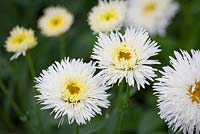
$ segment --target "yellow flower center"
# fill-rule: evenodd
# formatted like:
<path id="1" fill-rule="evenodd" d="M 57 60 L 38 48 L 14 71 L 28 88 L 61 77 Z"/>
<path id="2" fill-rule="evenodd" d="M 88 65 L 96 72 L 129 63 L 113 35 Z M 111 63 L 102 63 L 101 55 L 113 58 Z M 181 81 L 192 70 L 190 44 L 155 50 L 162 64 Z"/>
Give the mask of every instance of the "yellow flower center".
<path id="1" fill-rule="evenodd" d="M 80 89 L 76 84 L 72 83 L 68 85 L 67 88 L 69 91 L 71 95 L 76 94 L 78 94 L 80 90 Z"/>
<path id="2" fill-rule="evenodd" d="M 119 61 L 124 59 L 125 60 L 130 60 L 131 58 L 131 53 L 127 51 L 127 52 L 123 50 L 119 52 L 118 55 L 118 59 Z"/>
<path id="3" fill-rule="evenodd" d="M 156 6 L 154 3 L 149 3 L 151 4 L 147 4 L 144 8 L 143 10 L 145 14 L 151 13 L 151 12 L 155 11 L 157 7 Z"/>
<path id="4" fill-rule="evenodd" d="M 27 35 L 25 34 L 20 34 L 16 35 L 14 38 L 13 36 L 12 43 L 12 44 L 16 45 L 20 45 L 27 37 Z"/>
<path id="5" fill-rule="evenodd" d="M 63 20 L 60 16 L 59 16 L 52 18 L 49 22 L 49 26 L 53 28 L 56 28 L 60 26 L 61 24 L 62 26 Z"/>
<path id="6" fill-rule="evenodd" d="M 106 21 L 106 22 L 117 18 L 117 15 L 115 11 L 113 10 L 109 10 L 104 13 L 100 14 L 100 20 L 105 21 Z"/>
<path id="7" fill-rule="evenodd" d="M 124 70 L 125 69 L 131 69 L 135 67 L 138 59 L 137 60 L 137 56 L 136 49 L 129 47 L 125 44 L 121 44 L 113 50 L 113 55 L 112 53 L 113 61 L 113 65 L 118 69 Z"/>
<path id="8" fill-rule="evenodd" d="M 193 85 L 190 86 L 188 90 L 188 94 L 190 97 L 192 101 L 193 102 L 200 103 L 200 81 L 196 81 Z"/>
<path id="9" fill-rule="evenodd" d="M 68 80 L 65 84 L 63 88 L 61 90 L 62 95 L 62 99 L 66 102 L 70 103 L 75 104 L 80 102 L 83 96 L 83 93 L 86 91 L 87 87 L 85 83 L 80 79 L 75 79 L 73 80 Z"/>

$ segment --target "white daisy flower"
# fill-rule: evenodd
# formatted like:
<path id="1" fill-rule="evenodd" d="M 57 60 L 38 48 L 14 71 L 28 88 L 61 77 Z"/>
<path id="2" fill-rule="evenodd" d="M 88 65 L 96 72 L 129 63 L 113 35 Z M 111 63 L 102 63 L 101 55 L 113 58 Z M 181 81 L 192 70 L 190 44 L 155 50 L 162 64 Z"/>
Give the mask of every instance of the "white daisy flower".
<path id="1" fill-rule="evenodd" d="M 66 8 L 58 6 L 55 6 L 49 7 L 46 9 L 45 8 L 44 14 L 38 21 L 38 26 L 41 30 L 44 35 L 47 36 L 58 36 L 65 33 L 67 31 L 68 31 L 71 26 L 73 22 L 74 17 L 73 16 Z"/>
<path id="2" fill-rule="evenodd" d="M 132 28 L 128 29 L 128 27 L 124 35 L 118 32 L 111 32 L 110 35 L 100 33 L 98 37 L 98 40 L 93 50 L 93 54 L 91 57 L 96 60 L 97 60 L 98 66 L 98 67 L 103 70 L 99 74 L 103 76 L 108 85 L 116 83 L 116 82 L 120 83 L 124 77 L 130 86 L 134 86 L 136 80 L 136 83 L 139 90 L 141 85 L 145 89 L 145 85 L 150 83 L 146 80 L 148 79 L 153 81 L 152 77 L 155 77 L 155 69 L 150 66 L 153 64 L 158 64 L 160 63 L 156 60 L 150 60 L 149 58 L 153 56 L 158 54 L 159 50 L 156 42 L 150 40 L 148 33 L 143 29 L 136 29 Z"/>
<path id="3" fill-rule="evenodd" d="M 68 58 L 61 61 L 61 63 L 57 62 L 49 67 L 47 70 L 43 70 L 39 77 L 36 80 L 36 86 L 35 86 L 40 93 L 37 97 L 39 102 L 45 106 L 41 109 L 53 109 L 52 113 L 56 113 L 54 119 L 61 118 L 59 125 L 63 123 L 65 117 L 67 116 L 69 124 L 73 123 L 75 120 L 77 124 L 84 124 L 97 114 L 101 114 L 101 110 L 100 107 L 104 108 L 108 108 L 110 102 L 106 99 L 109 95 L 105 92 L 109 88 L 101 83 L 102 79 L 100 76 L 94 75 L 95 71 L 95 65 L 91 63 L 83 63 L 82 60 L 70 60 Z"/>
<path id="4" fill-rule="evenodd" d="M 171 68 L 170 66 L 165 66 L 161 72 L 163 76 L 157 80 L 160 82 L 155 83 L 155 93 L 158 97 L 158 106 L 160 110 L 159 114 L 161 118 L 165 120 L 170 128 L 171 128 L 175 131 L 183 131 L 184 134 L 188 133 L 191 134 L 195 133 L 198 134 L 200 133 L 200 51 L 191 50 L 192 56 L 186 51 L 180 51 L 182 53 L 174 52 L 175 58 L 170 57 Z"/>
<path id="5" fill-rule="evenodd" d="M 26 51 L 33 48 L 37 45 L 37 38 L 36 38 L 33 30 L 31 29 L 26 29 L 22 27 L 17 26 L 15 27 L 14 27 L 10 33 L 10 35 L 7 39 L 5 45 L 6 50 L 9 52 L 14 53 L 14 55 L 9 59 L 11 60 L 16 59 L 21 55 L 25 56 L 26 55 Z"/>
<path id="6" fill-rule="evenodd" d="M 108 1 L 104 0 L 99 0 L 99 2 L 97 6 L 93 7 L 91 12 L 89 13 L 88 22 L 91 28 L 95 33 L 102 32 L 108 32 L 112 30 L 115 30 L 120 29 L 124 21 L 126 14 L 126 2 L 125 2 L 121 0 L 111 1 L 113 0 Z"/>
<path id="7" fill-rule="evenodd" d="M 126 24 L 129 26 L 143 27 L 147 29 L 152 35 L 155 34 L 165 35 L 166 28 L 169 24 L 171 20 L 175 15 L 178 9 L 178 4 L 173 0 L 129 0 L 128 3 L 129 7 L 128 5 Z"/>

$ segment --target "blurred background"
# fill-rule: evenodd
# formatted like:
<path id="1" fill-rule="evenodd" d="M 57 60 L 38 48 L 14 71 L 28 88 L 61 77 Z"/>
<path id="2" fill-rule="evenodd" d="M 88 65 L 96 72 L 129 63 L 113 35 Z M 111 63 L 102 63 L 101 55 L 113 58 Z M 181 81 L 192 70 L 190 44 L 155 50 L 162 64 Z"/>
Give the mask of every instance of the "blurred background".
<path id="1" fill-rule="evenodd" d="M 37 27 L 37 20 L 42 15 L 44 8 L 53 5 L 61 5 L 65 7 L 74 14 L 75 20 L 70 30 L 64 34 L 66 49 L 66 56 L 73 58 L 83 58 L 85 62 L 89 61 L 93 46 L 96 40 L 96 37 L 90 29 L 87 23 L 87 15 L 92 7 L 97 4 L 98 0 L 15 0 L 0 0 L 0 77 L 12 97 L 23 113 L 20 117 L 14 110 L 11 104 L 1 90 L 0 95 L 0 133 L 40 133 L 37 122 L 34 108 L 35 106 L 34 89 L 33 87 L 34 83 L 32 80 L 25 57 L 21 56 L 16 60 L 12 61 L 9 60 L 12 54 L 6 52 L 4 46 L 3 46 L 6 39 L 9 35 L 9 31 L 17 25 L 34 29 L 38 40 L 38 45 L 30 51 L 33 58 L 33 62 L 36 69 L 36 76 L 38 76 L 42 69 L 45 69 L 55 61 L 60 61 L 59 48 L 59 38 L 47 38 L 42 35 Z M 200 49 L 200 0 L 178 0 L 180 7 L 178 12 L 167 29 L 167 35 L 162 37 L 158 36 L 151 37 L 161 46 L 162 51 L 156 58 L 158 58 L 164 66 L 169 64 L 169 60 L 168 56 L 173 55 L 173 51 L 181 49 L 185 50 L 196 49 Z M 153 93 L 152 88 L 147 86 L 146 89 L 135 92 L 137 90 L 133 88 L 133 94 L 130 99 L 130 104 L 129 108 L 124 109 L 124 116 L 121 131 L 122 134 L 129 134 L 133 133 L 144 134 L 161 134 L 172 133 L 167 127 L 163 120 L 160 119 L 156 105 L 156 97 Z M 80 126 L 80 134 L 115 134 L 118 127 L 118 123 L 119 113 L 115 110 L 117 90 L 119 88 L 115 85 L 111 90 L 107 91 L 111 94 L 110 98 L 112 106 L 108 109 L 104 110 L 102 116 L 98 115 L 85 125 Z M 58 128 L 58 124 L 59 120 L 54 120 L 52 115 L 48 114 L 52 111 L 50 109 L 41 111 L 43 127 L 43 133 L 51 134 L 52 133 L 64 133 L 71 134 L 75 133 L 75 124 L 70 125 L 66 122 Z M 160 70 L 162 66 L 155 66 Z"/>

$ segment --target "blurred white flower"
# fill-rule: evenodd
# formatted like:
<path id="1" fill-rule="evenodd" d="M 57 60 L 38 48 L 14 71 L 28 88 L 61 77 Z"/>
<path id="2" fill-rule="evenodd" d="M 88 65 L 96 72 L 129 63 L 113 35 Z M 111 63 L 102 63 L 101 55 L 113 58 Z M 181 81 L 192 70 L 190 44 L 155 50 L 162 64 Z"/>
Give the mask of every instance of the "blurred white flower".
<path id="1" fill-rule="evenodd" d="M 128 3 L 127 17 L 126 22 L 127 26 L 131 26 L 142 27 L 146 28 L 152 35 L 157 34 L 164 35 L 166 31 L 166 28 L 169 24 L 171 20 L 175 15 L 178 9 L 178 4 L 173 0 L 129 0 Z"/>
<path id="2" fill-rule="evenodd" d="M 15 27 L 14 27 L 10 33 L 10 36 L 7 38 L 5 46 L 6 50 L 9 52 L 15 53 L 11 58 L 11 60 L 16 59 L 22 54 L 24 57 L 26 54 L 26 52 L 27 50 L 32 48 L 36 46 L 37 44 L 37 39 L 34 34 L 34 31 L 31 29 L 26 29 L 22 27 L 17 26 Z"/>
<path id="3" fill-rule="evenodd" d="M 93 117 L 97 114 L 101 114 L 101 110 L 100 107 L 107 108 L 109 105 L 109 101 L 106 99 L 109 95 L 105 92 L 109 87 L 102 85 L 102 79 L 100 76 L 94 75 L 95 71 L 95 65 L 91 63 L 83 63 L 82 60 L 70 60 L 68 58 L 61 61 L 61 63 L 57 62 L 49 67 L 47 70 L 43 70 L 39 77 L 36 80 L 36 86 L 35 86 L 40 93 L 37 97 L 39 102 L 43 105 L 46 105 L 41 109 L 53 109 L 52 113 L 56 113 L 54 119 L 61 118 L 59 125 L 63 123 L 65 117 L 67 116 L 69 124 L 73 123 L 75 120 L 77 124 L 86 124 L 86 121 L 90 121 L 91 117 Z"/>
<path id="4" fill-rule="evenodd" d="M 98 40 L 93 50 L 93 54 L 91 57 L 96 60 L 97 60 L 98 66 L 102 70 L 99 74 L 103 76 L 108 85 L 118 82 L 119 83 L 121 82 L 123 78 L 125 78 L 127 83 L 131 86 L 135 86 L 135 80 L 139 91 L 141 85 L 144 89 L 145 88 L 144 84 L 148 84 L 150 83 L 146 80 L 148 79 L 153 81 L 152 77 L 155 77 L 155 69 L 150 66 L 153 64 L 158 64 L 160 63 L 156 60 L 150 60 L 149 58 L 153 56 L 158 54 L 159 50 L 156 42 L 150 40 L 148 33 L 143 29 L 141 29 L 127 28 L 124 35 L 118 32 L 112 32 L 108 35 L 106 34 L 100 33 L 98 37 Z"/>
<path id="5" fill-rule="evenodd" d="M 161 71 L 163 77 L 159 78 L 157 83 L 155 83 L 155 93 L 158 97 L 158 106 L 160 110 L 159 114 L 161 118 L 165 120 L 170 128 L 171 128 L 175 131 L 183 131 L 184 134 L 188 133 L 191 134 L 195 133 L 198 134 L 200 133 L 200 51 L 191 50 L 192 56 L 186 51 L 180 51 L 182 53 L 174 52 L 175 58 L 170 57 L 170 62 L 172 67 L 169 66 L 163 67 L 163 71 Z"/>
<path id="6" fill-rule="evenodd" d="M 53 7 L 53 6 L 51 7 L 47 7 L 49 8 L 45 9 L 44 14 L 38 21 L 38 26 L 41 30 L 42 33 L 46 36 L 58 36 L 65 33 L 67 31 L 68 31 L 71 26 L 73 22 L 73 16 L 66 8 L 58 6 Z"/>
<path id="7" fill-rule="evenodd" d="M 115 30 L 120 29 L 124 22 L 124 21 L 126 14 L 126 2 L 121 0 L 111 1 L 113 0 L 107 1 L 99 0 L 99 2 L 97 6 L 93 7 L 91 12 L 89 13 L 88 22 L 90 26 L 90 27 L 95 33 L 102 32 L 108 32 L 112 30 Z"/>

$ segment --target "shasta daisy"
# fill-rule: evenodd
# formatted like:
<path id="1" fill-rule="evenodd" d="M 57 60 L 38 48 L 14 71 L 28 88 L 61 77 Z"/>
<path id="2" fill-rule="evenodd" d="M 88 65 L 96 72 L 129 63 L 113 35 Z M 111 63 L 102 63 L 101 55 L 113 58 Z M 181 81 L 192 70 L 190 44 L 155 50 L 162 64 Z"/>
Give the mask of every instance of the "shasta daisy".
<path id="1" fill-rule="evenodd" d="M 109 104 L 107 97 L 110 96 L 105 92 L 109 87 L 102 84 L 102 80 L 101 76 L 94 75 L 96 69 L 94 64 L 90 63 L 83 63 L 81 59 L 75 60 L 76 59 L 71 60 L 68 58 L 60 62 L 56 62 L 52 65 L 46 70 L 43 70 L 39 77 L 36 80 L 36 86 L 35 86 L 40 93 L 40 95 L 36 96 L 39 102 L 45 106 L 41 109 L 53 109 L 52 113 L 55 113 L 54 119 L 61 118 L 60 123 L 61 124 L 63 123 L 65 116 L 68 120 L 69 124 L 73 123 L 74 121 L 78 124 L 84 124 L 97 114 L 101 114 L 101 108 L 108 108 Z"/>
<path id="2" fill-rule="evenodd" d="M 156 60 L 151 60 L 150 57 L 157 55 L 160 50 L 159 47 L 155 41 L 151 41 L 147 32 L 143 29 L 127 28 L 124 35 L 117 31 L 116 32 L 112 32 L 109 34 L 100 33 L 94 49 L 93 50 L 92 58 L 97 61 L 98 65 L 98 68 L 102 69 L 99 74 L 103 76 L 106 83 L 110 85 L 116 83 L 116 82 L 120 83 L 121 82 L 123 78 L 125 78 L 127 83 L 131 86 L 135 86 L 135 81 L 139 90 L 141 85 L 144 89 L 145 85 L 145 84 L 149 84 L 148 79 L 153 81 L 153 79 L 152 78 L 156 76 L 154 71 L 156 71 L 157 70 L 150 66 L 154 64 L 158 64 L 160 63 Z"/>
<path id="3" fill-rule="evenodd" d="M 154 87 L 155 93 L 158 97 L 158 106 L 160 110 L 159 114 L 161 118 L 165 120 L 170 128 L 171 128 L 175 131 L 181 131 L 185 134 L 195 134 L 193 133 L 199 134 L 200 132 L 200 76 L 200 51 L 191 50 L 191 55 L 185 51 L 178 52 L 174 51 L 175 58 L 170 57 L 170 62 L 171 66 L 163 67 L 163 71 L 161 71 L 162 77 L 157 79 L 158 81 Z"/>

